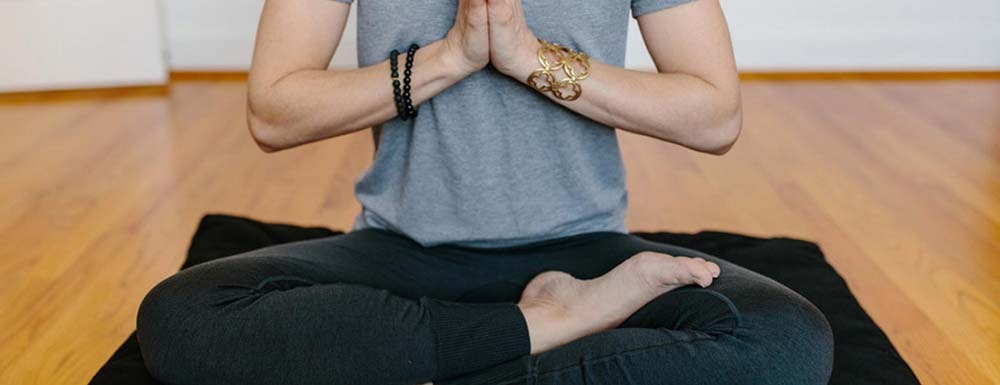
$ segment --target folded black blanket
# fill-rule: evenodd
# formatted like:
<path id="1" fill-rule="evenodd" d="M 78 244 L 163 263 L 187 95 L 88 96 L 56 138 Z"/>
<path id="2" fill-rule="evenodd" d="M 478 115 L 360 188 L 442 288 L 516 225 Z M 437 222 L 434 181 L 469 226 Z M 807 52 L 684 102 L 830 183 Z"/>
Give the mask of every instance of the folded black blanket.
<path id="1" fill-rule="evenodd" d="M 721 257 L 772 278 L 799 293 L 812 302 L 826 315 L 832 327 L 835 340 L 835 362 L 830 385 L 906 385 L 919 384 L 918 380 L 883 332 L 862 308 L 842 278 L 826 261 L 819 247 L 814 243 L 788 238 L 759 238 L 713 231 L 705 231 L 695 234 L 637 232 L 633 234 L 653 241 L 673 244 L 699 250 Z M 320 227 L 306 227 L 284 224 L 266 223 L 250 219 L 218 214 L 210 214 L 203 217 L 190 245 L 184 268 L 211 260 L 271 245 L 338 234 L 342 232 Z M 127 384 L 132 385 L 161 385 L 146 372 L 134 332 L 92 379 L 91 385 Z"/>

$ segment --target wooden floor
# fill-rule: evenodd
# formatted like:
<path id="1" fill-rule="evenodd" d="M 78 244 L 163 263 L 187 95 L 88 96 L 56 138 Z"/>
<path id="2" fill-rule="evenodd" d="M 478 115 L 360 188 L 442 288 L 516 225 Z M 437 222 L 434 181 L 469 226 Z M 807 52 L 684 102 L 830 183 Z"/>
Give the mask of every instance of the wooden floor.
<path id="1" fill-rule="evenodd" d="M 925 384 L 1000 384 L 1000 78 L 797 78 L 792 81 L 753 76 L 745 82 L 745 131 L 736 147 L 725 157 L 700 155 L 663 142 L 620 132 L 628 173 L 631 205 L 628 220 L 631 230 L 693 231 L 715 229 L 765 236 L 793 236 L 817 241 L 875 319 L 882 326 Z M 145 89 L 0 97 L 0 384 L 85 384 L 134 327 L 135 311 L 145 291 L 180 267 L 187 243 L 201 215 L 207 212 L 241 214 L 264 220 L 347 228 L 359 207 L 352 195 L 354 179 L 371 163 L 372 143 L 367 131 L 276 154 L 263 154 L 253 144 L 244 123 L 244 84 L 237 80 L 188 79 L 174 82 L 167 90 Z"/>

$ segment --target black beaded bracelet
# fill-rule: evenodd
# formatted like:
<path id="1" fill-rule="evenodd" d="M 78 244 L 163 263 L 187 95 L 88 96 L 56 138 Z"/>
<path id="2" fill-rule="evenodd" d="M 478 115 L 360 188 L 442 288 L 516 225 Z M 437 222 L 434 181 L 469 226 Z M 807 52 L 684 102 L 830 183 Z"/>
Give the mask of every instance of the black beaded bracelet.
<path id="1" fill-rule="evenodd" d="M 405 106 L 400 87 L 400 81 L 398 77 L 398 56 L 400 52 L 394 48 L 390 54 L 390 62 L 391 74 L 394 96 L 394 100 L 398 115 L 404 120 L 407 119 Z"/>
<path id="2" fill-rule="evenodd" d="M 407 118 L 412 118 L 417 116 L 417 109 L 413 106 L 410 91 L 411 89 L 410 82 L 414 57 L 416 51 L 420 46 L 413 42 L 408 48 L 404 73 L 403 88 L 402 94 L 405 104 L 404 106 Z"/>
<path id="3" fill-rule="evenodd" d="M 398 56 L 400 52 L 394 48 L 390 54 L 390 65 L 395 105 L 399 116 L 404 121 L 417 116 L 417 109 L 413 106 L 410 91 L 411 89 L 410 82 L 414 57 L 416 50 L 420 47 L 415 42 L 408 47 L 403 80 L 401 85 L 398 72 Z"/>

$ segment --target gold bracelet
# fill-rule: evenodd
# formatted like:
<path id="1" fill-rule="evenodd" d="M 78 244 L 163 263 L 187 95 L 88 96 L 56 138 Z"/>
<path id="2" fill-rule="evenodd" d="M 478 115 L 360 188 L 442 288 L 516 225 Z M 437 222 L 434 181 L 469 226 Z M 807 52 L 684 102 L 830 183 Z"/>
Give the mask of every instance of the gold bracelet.
<path id="1" fill-rule="evenodd" d="M 589 76 L 590 69 L 589 58 L 587 54 L 573 50 L 567 47 L 538 38 L 541 45 L 538 50 L 538 60 L 541 66 L 530 74 L 527 80 L 528 85 L 541 92 L 551 91 L 554 96 L 562 100 L 572 101 L 578 98 L 583 92 L 579 82 Z M 566 77 L 558 81 L 552 72 L 561 68 Z M 568 87 L 573 91 L 571 95 L 565 95 L 562 90 Z M 578 73 L 577 69 L 573 67 L 574 63 L 578 64 L 582 71 Z M 557 59 L 555 62 L 548 60 L 550 55 Z M 543 78 L 545 84 L 539 84 L 539 78 Z"/>

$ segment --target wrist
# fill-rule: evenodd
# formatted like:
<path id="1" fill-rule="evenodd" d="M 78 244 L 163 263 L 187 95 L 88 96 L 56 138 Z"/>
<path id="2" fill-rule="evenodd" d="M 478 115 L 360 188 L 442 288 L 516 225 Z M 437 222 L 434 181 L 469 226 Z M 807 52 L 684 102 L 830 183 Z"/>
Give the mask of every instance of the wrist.
<path id="1" fill-rule="evenodd" d="M 441 67 L 444 68 L 450 79 L 457 81 L 470 75 L 478 70 L 474 65 L 468 62 L 463 54 L 452 46 L 446 37 L 431 44 L 435 46 L 434 51 L 434 56 Z"/>
<path id="2" fill-rule="evenodd" d="M 525 41 L 516 52 L 510 66 L 502 70 L 502 73 L 515 79 L 523 84 L 527 84 L 527 79 L 531 73 L 540 67 L 537 54 L 541 44 L 537 39 L 533 38 Z"/>

